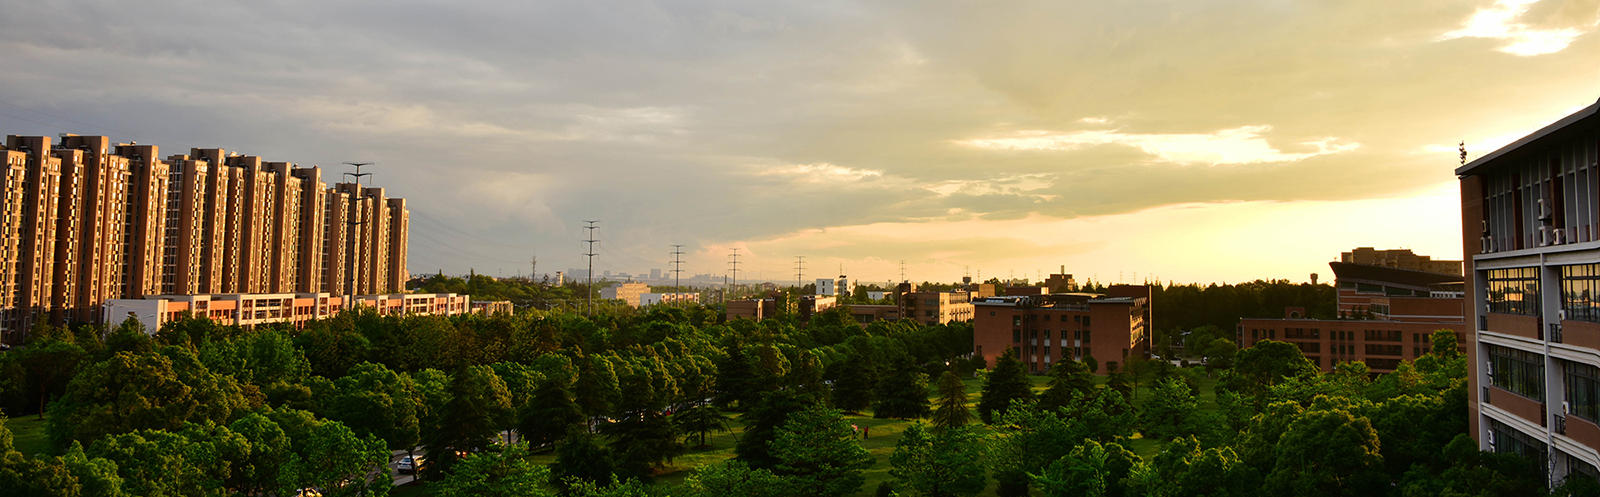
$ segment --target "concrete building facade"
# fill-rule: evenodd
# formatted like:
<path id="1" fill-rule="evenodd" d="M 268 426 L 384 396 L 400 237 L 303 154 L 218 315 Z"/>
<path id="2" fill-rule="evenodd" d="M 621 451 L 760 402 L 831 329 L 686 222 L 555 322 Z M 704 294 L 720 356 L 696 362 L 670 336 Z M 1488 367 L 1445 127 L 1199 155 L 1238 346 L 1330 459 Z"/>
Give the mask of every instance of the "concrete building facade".
<path id="1" fill-rule="evenodd" d="M 815 284 L 815 294 L 821 296 L 849 296 L 853 295 L 856 289 L 856 282 L 845 275 L 841 275 L 837 279 L 825 278 L 817 278 Z"/>
<path id="2" fill-rule="evenodd" d="M 611 300 L 609 299 L 621 300 L 631 307 L 639 307 L 642 305 L 641 296 L 650 290 L 649 286 L 643 283 L 627 282 L 606 287 L 601 289 L 601 298 Z"/>
<path id="3" fill-rule="evenodd" d="M 912 292 L 899 295 L 899 315 L 929 325 L 945 324 L 952 322 L 970 322 L 973 318 L 975 309 L 969 292 L 959 291 L 957 292 Z"/>
<path id="4" fill-rule="evenodd" d="M 1600 148 L 1600 105 L 1599 101 L 1509 145 L 1461 166 L 1455 171 L 1460 180 L 1467 307 L 1468 403 L 1471 432 L 1481 449 L 1522 454 L 1542 462 L 1552 485 L 1571 475 L 1596 475 L 1600 462 Z"/>
<path id="5" fill-rule="evenodd" d="M 6 214 L 0 236 L 0 342 L 19 343 L 33 323 L 103 322 L 102 304 L 111 299 L 139 299 L 149 295 L 352 293 L 378 294 L 403 290 L 409 215 L 404 199 L 385 198 L 383 189 L 343 183 L 330 188 L 322 179 L 320 170 L 212 149 L 191 149 L 189 154 L 160 159 L 158 146 L 113 143 L 106 137 L 63 134 L 57 142 L 50 137 L 8 136 L 0 150 L 6 178 L 3 205 Z M 331 283 L 346 280 L 352 267 L 360 271 L 356 288 Z M 353 211 L 359 215 L 354 226 L 344 217 Z"/>

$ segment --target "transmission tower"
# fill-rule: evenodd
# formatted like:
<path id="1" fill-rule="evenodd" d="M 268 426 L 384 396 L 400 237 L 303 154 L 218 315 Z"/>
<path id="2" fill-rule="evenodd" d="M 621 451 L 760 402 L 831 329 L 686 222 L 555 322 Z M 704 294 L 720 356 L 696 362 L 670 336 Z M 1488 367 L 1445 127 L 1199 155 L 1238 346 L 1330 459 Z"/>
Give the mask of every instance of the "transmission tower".
<path id="1" fill-rule="evenodd" d="M 536 269 L 537 265 L 537 258 L 536 254 L 530 257 L 530 270 L 529 281 L 533 282 L 538 280 L 537 275 Z"/>
<path id="2" fill-rule="evenodd" d="M 355 167 L 356 173 L 344 173 L 344 177 L 351 178 L 357 186 L 351 195 L 348 220 L 346 221 L 348 233 L 354 233 L 355 226 L 365 225 L 366 221 L 357 219 L 357 209 L 361 195 L 360 183 L 362 178 L 370 175 L 373 173 L 361 173 L 361 167 L 375 165 L 373 162 L 344 162 L 344 164 Z M 346 270 L 349 275 L 349 285 L 345 290 L 346 298 L 343 306 L 349 310 L 353 310 L 355 305 L 356 285 L 356 236 L 345 236 L 349 241 L 347 249 L 347 262 Z"/>
<path id="3" fill-rule="evenodd" d="M 670 254 L 675 258 L 671 262 L 673 265 L 674 280 L 675 284 L 674 295 L 674 302 L 681 307 L 680 296 L 678 294 L 682 292 L 680 280 L 682 271 L 681 266 L 682 263 L 681 256 L 685 253 L 680 250 L 685 245 L 673 245 L 673 252 Z"/>
<path id="4" fill-rule="evenodd" d="M 739 249 L 737 248 L 733 248 L 730 254 L 730 259 L 732 283 L 729 287 L 730 298 L 737 298 L 737 281 Z"/>
<path id="5" fill-rule="evenodd" d="M 796 256 L 796 289 L 797 295 L 802 285 L 803 278 L 804 258 L 805 256 Z"/>
<path id="6" fill-rule="evenodd" d="M 907 282 L 905 275 L 905 260 L 899 260 L 899 268 L 900 278 L 901 282 Z"/>
<path id="7" fill-rule="evenodd" d="M 583 241 L 587 243 L 587 249 L 584 255 L 588 257 L 587 283 L 588 287 L 586 291 L 586 314 L 592 316 L 593 309 L 592 305 L 593 289 L 592 285 L 593 279 L 593 257 L 597 255 L 594 249 L 594 244 L 598 241 L 594 238 L 595 230 L 599 228 L 595 224 L 599 222 L 598 220 L 585 220 L 587 233 L 587 238 Z"/>

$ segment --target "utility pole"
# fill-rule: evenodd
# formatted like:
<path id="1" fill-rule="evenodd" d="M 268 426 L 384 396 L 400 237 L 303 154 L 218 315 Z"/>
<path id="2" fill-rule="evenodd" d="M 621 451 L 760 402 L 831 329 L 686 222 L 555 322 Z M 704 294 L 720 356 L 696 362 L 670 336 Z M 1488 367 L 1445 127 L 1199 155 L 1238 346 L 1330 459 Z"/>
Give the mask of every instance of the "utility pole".
<path id="1" fill-rule="evenodd" d="M 674 273 L 674 303 L 681 307 L 680 299 L 678 294 L 682 292 L 681 282 L 681 266 L 682 262 L 681 257 L 684 253 L 681 249 L 684 245 L 673 245 L 673 251 L 671 254 L 674 258 L 672 262 L 673 266 L 672 272 Z"/>
<path id="2" fill-rule="evenodd" d="M 731 272 L 732 278 L 732 283 L 729 288 L 730 297 L 737 297 L 737 289 L 738 255 L 738 248 L 733 248 L 730 257 Z"/>
<path id="3" fill-rule="evenodd" d="M 803 277 L 804 259 L 805 256 L 796 256 L 796 294 L 798 295 L 802 286 Z"/>
<path id="4" fill-rule="evenodd" d="M 587 315 L 592 316 L 593 309 L 592 305 L 593 289 L 592 285 L 593 279 L 593 258 L 596 254 L 594 249 L 594 245 L 597 241 L 594 237 L 594 230 L 599 229 L 595 224 L 599 222 L 598 220 L 585 220 L 587 233 L 587 238 L 583 241 L 587 243 L 587 249 L 584 254 L 588 259 L 586 299 L 586 311 Z"/>
<path id="5" fill-rule="evenodd" d="M 362 194 L 360 186 L 361 179 L 373 173 L 361 173 L 361 167 L 375 165 L 373 162 L 344 162 L 343 164 L 355 167 L 356 173 L 344 173 L 345 177 L 352 178 L 356 187 L 351 199 L 347 223 L 346 238 L 349 242 L 347 250 L 347 265 L 346 270 L 349 275 L 344 306 L 347 310 L 354 310 L 356 290 L 356 253 L 357 241 L 354 235 L 354 227 L 365 224 L 364 220 L 357 221 L 356 213 Z"/>

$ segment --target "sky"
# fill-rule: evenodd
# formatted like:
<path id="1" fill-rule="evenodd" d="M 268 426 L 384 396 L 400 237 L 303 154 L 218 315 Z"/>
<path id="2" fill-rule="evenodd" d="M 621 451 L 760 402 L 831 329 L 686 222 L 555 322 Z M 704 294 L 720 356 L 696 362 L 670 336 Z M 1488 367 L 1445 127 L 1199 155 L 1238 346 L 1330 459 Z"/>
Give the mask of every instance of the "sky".
<path id="1" fill-rule="evenodd" d="M 740 280 L 795 281 L 796 256 L 804 256 L 806 280 L 842 272 L 865 282 L 909 280 L 1042 276 L 1064 269 L 1081 281 L 1237 282 L 1258 279 L 1332 279 L 1326 263 L 1354 247 L 1407 248 L 1442 259 L 1461 258 L 1457 146 L 1476 158 L 1596 101 L 1600 88 L 1600 0 L 1394 1 L 763 1 L 445 1 L 257 2 L 0 0 L 0 135 L 81 134 L 160 145 L 164 155 L 217 147 L 343 174 L 345 161 L 376 162 L 372 181 L 411 206 L 410 271 L 514 275 L 585 267 L 584 220 L 598 220 L 596 270 L 633 273 L 669 268 L 673 244 L 683 244 L 684 273 L 726 275 L 737 249 Z"/>

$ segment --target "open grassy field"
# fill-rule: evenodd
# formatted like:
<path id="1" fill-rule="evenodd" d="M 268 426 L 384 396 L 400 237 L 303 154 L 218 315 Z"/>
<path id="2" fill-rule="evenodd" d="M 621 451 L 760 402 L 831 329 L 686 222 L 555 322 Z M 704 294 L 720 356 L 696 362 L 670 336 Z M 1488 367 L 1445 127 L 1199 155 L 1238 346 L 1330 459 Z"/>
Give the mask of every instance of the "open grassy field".
<path id="1" fill-rule="evenodd" d="M 50 445 L 45 434 L 45 422 L 36 416 L 9 417 L 4 425 L 12 432 L 15 450 L 26 455 L 31 455 L 50 452 Z"/>

